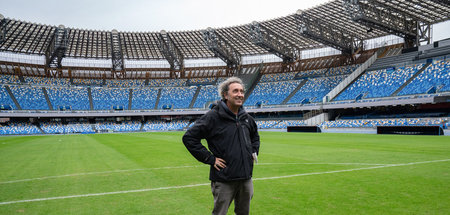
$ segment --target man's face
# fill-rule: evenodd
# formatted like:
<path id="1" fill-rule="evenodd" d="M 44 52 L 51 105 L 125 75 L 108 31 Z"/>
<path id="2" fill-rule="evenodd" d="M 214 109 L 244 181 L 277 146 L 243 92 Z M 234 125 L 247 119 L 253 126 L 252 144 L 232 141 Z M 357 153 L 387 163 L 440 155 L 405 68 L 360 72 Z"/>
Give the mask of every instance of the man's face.
<path id="1" fill-rule="evenodd" d="M 239 107 L 243 105 L 244 95 L 244 90 L 242 85 L 238 83 L 233 83 L 229 85 L 229 89 L 226 94 L 225 97 L 227 100 L 227 105 L 237 107 L 235 106 Z"/>

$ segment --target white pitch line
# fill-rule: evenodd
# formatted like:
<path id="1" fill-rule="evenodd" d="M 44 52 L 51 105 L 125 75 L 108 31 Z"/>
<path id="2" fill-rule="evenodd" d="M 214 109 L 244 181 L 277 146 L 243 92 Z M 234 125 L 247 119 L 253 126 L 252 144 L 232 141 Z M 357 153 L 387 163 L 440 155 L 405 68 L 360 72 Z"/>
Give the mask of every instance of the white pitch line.
<path id="1" fill-rule="evenodd" d="M 210 183 L 203 183 L 199 184 L 187 185 L 178 186 L 164 187 L 143 189 L 133 190 L 120 191 L 110 192 L 96 193 L 76 195 L 64 196 L 43 198 L 23 200 L 12 201 L 4 202 L 0 202 L 0 205 L 6 205 L 18 203 L 34 202 L 43 201 L 62 199 L 76 198 L 98 196 L 120 194 L 132 193 L 153 191 L 160 190 L 178 189 L 196 187 L 210 185 Z M 381 166 L 370 167 L 341 170 L 321 172 L 306 173 L 290 175 L 273 177 L 255 178 L 254 181 L 267 180 L 271 180 L 285 178 L 314 175 L 327 174 L 365 170 L 392 167 L 404 166 L 422 164 L 441 162 L 445 162 L 450 161 L 450 159 L 446 159 L 442 160 L 426 161 L 419 162 L 415 162 L 400 164 L 392 164 Z"/>
<path id="2" fill-rule="evenodd" d="M 423 164 L 430 163 L 443 162 L 450 161 L 450 159 L 447 159 L 443 160 L 425 161 L 419 162 L 415 162 L 400 164 L 389 164 L 381 166 L 368 167 L 351 169 L 343 170 L 328 171 L 324 172 L 308 173 L 297 174 L 291 175 L 282 176 L 268 177 L 252 179 L 255 180 L 270 180 L 275 179 L 288 178 L 302 176 L 314 175 L 325 174 L 329 174 L 345 172 L 357 171 L 362 170 L 375 169 L 389 167 L 406 166 L 410 165 Z"/>
<path id="3" fill-rule="evenodd" d="M 42 180 L 56 178 L 70 177 L 77 176 L 91 175 L 100 174 L 114 173 L 129 172 L 140 171 L 151 170 L 170 169 L 182 168 L 199 167 L 198 165 L 196 166 L 187 166 L 167 167 L 148 168 L 136 169 L 115 170 L 109 171 L 94 172 L 78 173 L 70 174 L 54 176 L 48 176 L 35 178 L 25 179 L 21 179 L 9 181 L 6 181 L 0 182 L 0 184 L 5 184 L 23 182 L 38 180 Z"/>
<path id="4" fill-rule="evenodd" d="M 193 166 L 187 166 L 165 167 L 150 168 L 134 169 L 116 170 L 106 171 L 92 172 L 80 173 L 68 174 L 64 175 L 50 176 L 38 177 L 36 178 L 22 179 L 7 181 L 0 181 L 0 184 L 8 184 L 15 183 L 32 181 L 37 180 L 41 180 L 58 178 L 78 176 L 91 175 L 101 174 L 114 173 L 131 172 L 151 170 L 169 169 L 184 168 L 201 167 L 200 165 L 197 165 Z M 368 165 L 372 166 L 377 165 L 389 165 L 387 164 L 379 164 L 359 163 L 260 163 L 257 165 Z"/>
<path id="5" fill-rule="evenodd" d="M 372 165 L 390 165 L 388 164 L 381 164 L 363 163 L 258 163 L 257 165 L 291 165 Z"/>
<path id="6" fill-rule="evenodd" d="M 189 185 L 177 186 L 165 187 L 153 188 L 134 190 L 123 191 L 107 192 L 101 193 L 83 194 L 79 195 L 63 196 L 55 197 L 43 198 L 24 200 L 13 201 L 7 202 L 0 202 L 0 205 L 4 205 L 18 203 L 33 202 L 42 201 L 55 200 L 59 199 L 78 198 L 82 197 L 101 196 L 106 195 L 121 194 L 130 193 L 143 192 L 160 190 L 177 189 L 194 187 L 210 185 L 210 183 L 206 183 L 202 184 L 197 184 Z"/>

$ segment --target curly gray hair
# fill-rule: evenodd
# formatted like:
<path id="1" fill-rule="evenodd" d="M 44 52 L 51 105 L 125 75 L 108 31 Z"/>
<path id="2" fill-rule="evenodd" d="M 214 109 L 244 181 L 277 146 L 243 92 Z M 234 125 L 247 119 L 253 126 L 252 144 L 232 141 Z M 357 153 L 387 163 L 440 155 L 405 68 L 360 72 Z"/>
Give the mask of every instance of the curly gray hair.
<path id="1" fill-rule="evenodd" d="M 219 96 L 220 96 L 222 100 L 225 100 L 225 95 L 228 91 L 229 89 L 229 85 L 235 83 L 241 84 L 245 92 L 245 87 L 242 80 L 240 78 L 236 77 L 231 77 L 227 79 L 226 80 L 219 84 L 218 89 Z"/>

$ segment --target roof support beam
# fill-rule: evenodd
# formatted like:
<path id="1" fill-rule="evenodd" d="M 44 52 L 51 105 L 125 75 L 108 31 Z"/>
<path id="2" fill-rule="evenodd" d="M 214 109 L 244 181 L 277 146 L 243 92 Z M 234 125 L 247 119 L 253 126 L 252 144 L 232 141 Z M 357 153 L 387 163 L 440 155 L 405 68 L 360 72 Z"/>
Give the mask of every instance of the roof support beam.
<path id="1" fill-rule="evenodd" d="M 4 41 L 6 41 L 6 36 L 7 30 L 6 25 L 7 27 L 7 20 L 1 13 L 0 16 L 0 45 L 3 44 Z"/>
<path id="2" fill-rule="evenodd" d="M 56 28 L 52 38 L 47 49 L 45 53 L 46 59 L 46 66 L 50 68 L 60 68 L 62 67 L 61 62 L 65 55 L 68 45 L 68 30 L 62 25 L 61 25 Z"/>
<path id="3" fill-rule="evenodd" d="M 184 68 L 184 58 L 181 52 L 175 44 L 168 33 L 166 31 L 162 30 L 160 34 L 158 34 L 158 44 L 164 56 L 169 63 L 172 71 L 182 71 Z"/>
<path id="4" fill-rule="evenodd" d="M 363 47 L 363 41 L 357 35 L 338 26 L 328 23 L 326 23 L 318 19 L 308 15 L 308 14 L 299 10 L 296 15 L 299 26 L 299 31 L 303 36 L 308 38 L 319 42 L 323 44 L 342 51 L 347 54 L 353 54 L 358 51 L 362 51 Z"/>
<path id="5" fill-rule="evenodd" d="M 289 63 L 294 61 L 300 59 L 300 51 L 296 47 L 296 46 L 291 43 L 284 38 L 265 27 L 259 23 L 255 21 L 250 26 L 250 40 L 255 44 L 265 49 L 279 57 L 282 58 L 284 63 Z"/>
<path id="6" fill-rule="evenodd" d="M 379 4 L 378 2 L 370 0 L 344 0 L 343 3 L 346 10 L 352 20 L 361 24 L 368 26 L 368 27 L 377 29 L 405 38 L 405 47 L 410 47 L 417 46 L 417 35 L 418 27 L 417 20 L 415 20 L 409 16 L 385 5 Z"/>
<path id="7" fill-rule="evenodd" d="M 210 50 L 214 53 L 216 57 L 218 57 L 226 63 L 228 68 L 227 72 L 229 76 L 234 75 L 238 75 L 240 69 L 241 63 L 241 57 L 234 47 L 233 47 L 224 39 L 218 34 L 217 34 L 215 30 L 211 28 L 207 28 L 209 29 L 203 31 L 204 42 L 208 48 Z"/>
<path id="8" fill-rule="evenodd" d="M 438 4 L 440 4 L 444 6 L 449 6 L 450 4 L 450 0 L 430 0 Z"/>
<path id="9" fill-rule="evenodd" d="M 115 72 L 120 72 L 117 74 L 122 74 L 121 71 L 124 71 L 124 60 L 122 52 L 121 42 L 120 39 L 120 35 L 118 31 L 114 29 L 111 33 L 111 40 L 112 60 L 112 71 Z"/>

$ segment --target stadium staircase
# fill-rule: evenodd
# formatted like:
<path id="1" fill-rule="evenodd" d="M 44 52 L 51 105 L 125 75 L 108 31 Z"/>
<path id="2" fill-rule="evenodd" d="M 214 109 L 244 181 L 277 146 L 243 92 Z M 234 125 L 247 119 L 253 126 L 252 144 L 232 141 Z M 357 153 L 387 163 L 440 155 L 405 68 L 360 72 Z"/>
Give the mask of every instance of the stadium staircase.
<path id="1" fill-rule="evenodd" d="M 201 88 L 201 86 L 200 84 L 197 88 L 197 89 L 193 97 L 193 98 L 190 103 L 189 108 L 193 108 L 193 107 L 198 96 Z"/>
<path id="2" fill-rule="evenodd" d="M 442 56 L 450 54 L 450 45 L 446 45 L 448 46 L 437 47 L 430 49 L 422 51 L 419 51 L 418 55 L 416 56 L 415 60 L 427 59 L 435 57 Z"/>
<path id="3" fill-rule="evenodd" d="M 42 134 L 46 134 L 46 133 L 41 127 L 39 123 L 37 123 L 35 124 L 38 129 L 39 129 Z"/>
<path id="4" fill-rule="evenodd" d="M 133 91 L 130 87 L 129 92 L 129 99 L 128 106 L 128 110 L 131 110 L 132 108 L 132 101 Z"/>
<path id="5" fill-rule="evenodd" d="M 49 98 L 48 93 L 45 87 L 42 87 L 42 90 L 47 103 L 49 108 L 49 110 L 54 110 L 51 102 Z"/>
<path id="6" fill-rule="evenodd" d="M 4 85 L 4 86 L 10 97 L 12 99 L 18 110 L 22 110 L 21 106 L 20 105 L 16 99 L 8 85 Z"/>
<path id="7" fill-rule="evenodd" d="M 18 77 L 21 83 L 26 83 L 26 82 L 22 75 L 18 75 Z M 16 67 L 16 72 L 20 72 L 18 73 L 21 74 L 21 70 L 20 67 Z"/>
<path id="8" fill-rule="evenodd" d="M 87 90 L 88 91 L 89 103 L 90 110 L 94 110 L 93 103 L 92 95 L 91 91 L 91 87 L 88 87 Z"/>
<path id="9" fill-rule="evenodd" d="M 390 46 L 386 47 L 383 47 L 383 51 L 378 55 L 378 59 L 386 57 L 394 56 L 399 55 L 403 46 L 403 44 L 398 44 Z"/>
<path id="10" fill-rule="evenodd" d="M 321 110 L 312 110 L 308 112 L 303 115 L 303 120 L 306 120 L 318 115 L 323 113 L 323 110 L 319 109 Z"/>
<path id="11" fill-rule="evenodd" d="M 419 75 L 429 66 L 433 63 L 429 62 L 427 63 L 420 69 L 410 78 L 401 86 L 395 91 L 389 96 L 395 96 L 402 90 L 413 80 Z"/>
<path id="12" fill-rule="evenodd" d="M 304 79 L 303 81 L 299 83 L 299 85 L 288 95 L 290 96 L 287 96 L 281 104 L 282 105 L 288 104 L 287 103 L 297 92 L 302 87 L 306 84 L 307 80 L 308 79 Z"/>
<path id="13" fill-rule="evenodd" d="M 252 92 L 261 78 L 262 76 L 261 72 L 264 66 L 264 65 L 262 62 L 256 69 L 255 71 L 245 75 L 241 75 L 240 77 L 243 81 L 245 86 L 248 87 L 245 93 L 244 98 L 244 102 L 245 102 Z"/>
<path id="14" fill-rule="evenodd" d="M 385 50 L 380 50 L 376 52 L 368 59 L 357 68 L 333 89 L 327 94 L 322 99 L 324 103 L 331 101 L 342 92 L 356 80 L 377 60 L 378 52 L 381 52 Z"/>
<path id="15" fill-rule="evenodd" d="M 139 131 L 142 131 L 140 132 L 145 131 L 143 130 L 145 125 L 145 121 L 142 121 L 141 124 Z"/>
<path id="16" fill-rule="evenodd" d="M 159 87 L 156 100 L 154 109 L 157 109 L 158 108 L 159 100 L 160 102 L 161 93 L 162 89 L 160 88 Z"/>
<path id="17" fill-rule="evenodd" d="M 419 52 L 418 51 L 414 51 L 412 52 L 406 53 L 396 56 L 382 58 L 375 61 L 367 70 L 369 71 L 383 69 L 391 67 L 394 67 L 400 63 L 403 65 L 406 63 L 411 62 L 417 57 Z"/>
<path id="18" fill-rule="evenodd" d="M 305 114 L 304 113 L 303 119 L 308 126 L 316 126 L 326 121 L 328 121 L 328 113 L 323 112 L 322 108 L 318 110 L 313 110 Z"/>

